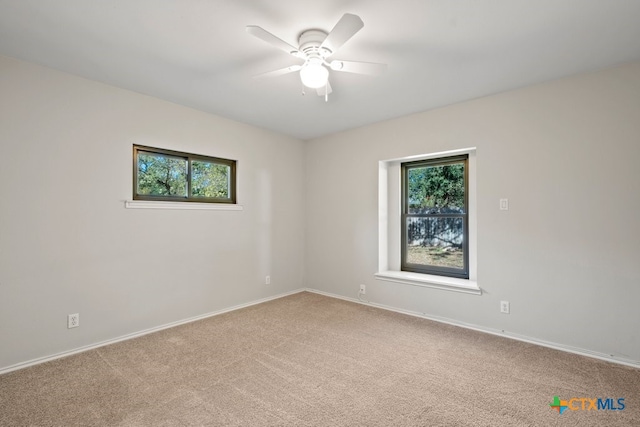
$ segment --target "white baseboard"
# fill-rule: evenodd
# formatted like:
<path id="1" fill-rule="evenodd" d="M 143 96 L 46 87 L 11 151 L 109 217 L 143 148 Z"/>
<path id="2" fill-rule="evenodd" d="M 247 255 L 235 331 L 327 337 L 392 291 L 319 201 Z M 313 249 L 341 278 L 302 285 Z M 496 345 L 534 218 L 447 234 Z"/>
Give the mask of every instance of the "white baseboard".
<path id="1" fill-rule="evenodd" d="M 204 319 L 233 311 L 259 304 L 291 295 L 307 290 L 302 288 L 296 290 L 234 306 L 216 311 L 193 317 L 140 331 L 81 347 L 47 356 L 42 357 L 0 368 L 0 375 L 13 371 L 76 354 L 119 342 L 139 337 L 166 329 Z"/>
<path id="2" fill-rule="evenodd" d="M 640 361 L 629 359 L 624 357 L 611 354 L 607 354 L 547 341 L 501 330 L 493 329 L 458 321 L 453 319 L 400 309 L 382 304 L 374 303 L 356 298 L 352 298 L 313 289 L 306 288 L 306 291 L 330 297 L 365 305 L 382 309 L 447 324 L 512 339 L 537 345 L 584 356 L 598 359 L 635 368 L 640 368 Z"/>
<path id="3" fill-rule="evenodd" d="M 123 341 L 132 339 L 173 327 L 193 322 L 226 313 L 306 291 L 326 296 L 382 309 L 460 327 L 526 342 L 537 345 L 619 364 L 636 368 L 640 368 L 640 361 L 633 360 L 622 357 L 592 351 L 551 342 L 494 329 L 479 326 L 437 316 L 433 316 L 357 299 L 308 288 L 302 288 L 296 290 L 257 300 L 167 324 L 81 347 L 47 356 L 42 357 L 0 368 L 0 375 L 10 372 L 101 347 Z"/>

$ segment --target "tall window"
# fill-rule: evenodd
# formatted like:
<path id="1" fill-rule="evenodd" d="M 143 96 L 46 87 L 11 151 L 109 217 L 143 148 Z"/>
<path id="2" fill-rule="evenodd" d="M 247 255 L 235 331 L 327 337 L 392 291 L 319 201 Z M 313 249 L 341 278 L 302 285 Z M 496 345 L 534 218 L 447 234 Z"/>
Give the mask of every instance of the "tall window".
<path id="1" fill-rule="evenodd" d="M 134 153 L 133 166 L 134 171 L 133 188 L 133 200 L 189 201 L 194 202 L 225 203 L 236 203 L 236 161 L 149 147 L 134 145 Z"/>
<path id="2" fill-rule="evenodd" d="M 459 156 L 402 163 L 401 167 L 402 179 L 402 237 L 401 270 L 406 271 L 469 279 L 468 222 L 468 155 Z"/>

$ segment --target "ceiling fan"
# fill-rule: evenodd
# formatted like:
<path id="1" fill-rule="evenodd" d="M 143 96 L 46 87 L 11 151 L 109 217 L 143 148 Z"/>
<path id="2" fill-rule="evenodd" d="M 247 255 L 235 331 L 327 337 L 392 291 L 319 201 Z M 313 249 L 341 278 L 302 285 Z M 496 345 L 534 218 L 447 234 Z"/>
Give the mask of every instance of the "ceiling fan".
<path id="1" fill-rule="evenodd" d="M 290 73 L 299 71 L 301 80 L 304 86 L 317 90 L 318 96 L 324 96 L 326 102 L 332 90 L 329 81 L 329 70 L 335 71 L 369 75 L 378 75 L 386 70 L 387 64 L 338 60 L 327 61 L 365 25 L 358 15 L 345 13 L 328 34 L 323 30 L 311 29 L 301 32 L 298 41 L 299 46 L 295 47 L 258 26 L 250 25 L 246 27 L 246 31 L 256 37 L 286 52 L 304 62 L 303 63 L 272 71 L 255 76 L 257 78 L 281 76 Z"/>

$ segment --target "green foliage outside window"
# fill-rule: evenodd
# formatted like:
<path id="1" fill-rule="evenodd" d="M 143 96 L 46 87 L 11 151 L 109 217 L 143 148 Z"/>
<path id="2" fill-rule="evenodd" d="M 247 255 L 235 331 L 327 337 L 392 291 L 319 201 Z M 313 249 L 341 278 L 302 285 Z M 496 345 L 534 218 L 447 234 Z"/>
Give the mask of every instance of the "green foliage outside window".
<path id="1" fill-rule="evenodd" d="M 229 182 L 230 166 L 218 164 L 208 162 L 198 161 L 192 161 L 192 193 L 194 197 L 221 198 L 225 198 L 229 197 Z"/>
<path id="2" fill-rule="evenodd" d="M 139 146 L 134 146 L 134 199 L 149 200 L 190 201 L 226 203 L 235 203 L 235 161 L 172 151 Z"/>
<path id="3" fill-rule="evenodd" d="M 402 222 L 403 236 L 402 269 L 408 271 L 457 277 L 468 278 L 467 193 L 466 172 L 467 156 L 453 158 L 435 159 L 403 164 L 403 215 Z"/>
<path id="4" fill-rule="evenodd" d="M 459 163 L 450 165 L 436 166 L 431 166 L 412 168 L 408 170 L 408 191 L 409 213 L 432 213 L 464 212 L 465 206 L 465 192 L 464 165 Z"/>
<path id="5" fill-rule="evenodd" d="M 139 195 L 166 196 L 187 197 L 187 163 L 185 159 L 177 158 L 152 153 L 138 152 L 138 180 L 137 191 Z"/>

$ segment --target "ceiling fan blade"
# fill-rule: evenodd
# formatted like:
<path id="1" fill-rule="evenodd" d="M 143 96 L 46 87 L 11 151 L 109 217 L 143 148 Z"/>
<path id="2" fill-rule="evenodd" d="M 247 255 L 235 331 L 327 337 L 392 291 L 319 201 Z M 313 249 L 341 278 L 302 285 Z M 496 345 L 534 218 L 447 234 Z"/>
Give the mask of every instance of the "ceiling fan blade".
<path id="1" fill-rule="evenodd" d="M 353 14 L 345 13 L 333 28 L 321 45 L 321 49 L 324 48 L 329 50 L 333 54 L 337 52 L 340 48 L 345 43 L 359 31 L 365 25 L 359 16 Z"/>
<path id="2" fill-rule="evenodd" d="M 328 80 L 326 86 L 327 87 L 321 87 L 316 89 L 317 91 L 317 95 L 319 96 L 323 96 L 328 95 L 332 93 L 332 89 L 330 84 Z"/>
<path id="3" fill-rule="evenodd" d="M 254 76 L 255 79 L 267 78 L 271 77 L 275 77 L 287 74 L 293 72 L 298 71 L 303 67 L 300 65 L 292 65 L 292 66 L 264 73 Z"/>
<path id="4" fill-rule="evenodd" d="M 383 73 L 387 68 L 387 64 L 373 63 L 366 62 L 348 61 L 335 60 L 330 63 L 331 69 L 335 71 L 347 72 L 359 74 L 372 75 L 379 75 Z"/>
<path id="5" fill-rule="evenodd" d="M 250 34 L 270 44 L 275 47 L 284 51 L 292 55 L 297 56 L 299 52 L 297 48 L 284 41 L 271 33 L 258 26 L 253 26 L 251 25 L 246 27 L 246 31 Z"/>

